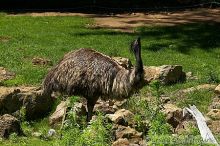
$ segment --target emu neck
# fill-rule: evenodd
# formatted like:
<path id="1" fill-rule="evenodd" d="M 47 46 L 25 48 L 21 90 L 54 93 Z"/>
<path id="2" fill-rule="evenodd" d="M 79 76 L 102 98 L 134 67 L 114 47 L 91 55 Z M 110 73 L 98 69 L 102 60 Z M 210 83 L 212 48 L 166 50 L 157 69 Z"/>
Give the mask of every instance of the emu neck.
<path id="1" fill-rule="evenodd" d="M 136 61 L 135 70 L 136 68 L 136 73 L 134 74 L 142 74 L 143 70 L 143 65 L 141 56 L 141 52 L 140 47 L 135 54 Z"/>

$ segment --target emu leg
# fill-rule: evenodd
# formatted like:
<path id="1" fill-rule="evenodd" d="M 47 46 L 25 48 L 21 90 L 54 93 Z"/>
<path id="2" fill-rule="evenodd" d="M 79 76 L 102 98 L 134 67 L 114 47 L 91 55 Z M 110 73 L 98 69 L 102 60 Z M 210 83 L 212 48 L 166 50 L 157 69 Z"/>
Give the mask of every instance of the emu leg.
<path id="1" fill-rule="evenodd" d="M 96 102 L 96 99 L 95 102 L 90 100 L 87 100 L 87 111 L 88 109 L 87 114 L 87 122 L 89 122 L 92 118 L 94 106 Z"/>
<path id="2" fill-rule="evenodd" d="M 87 113 L 87 122 L 89 122 L 92 118 L 94 105 L 87 105 L 88 112 Z"/>

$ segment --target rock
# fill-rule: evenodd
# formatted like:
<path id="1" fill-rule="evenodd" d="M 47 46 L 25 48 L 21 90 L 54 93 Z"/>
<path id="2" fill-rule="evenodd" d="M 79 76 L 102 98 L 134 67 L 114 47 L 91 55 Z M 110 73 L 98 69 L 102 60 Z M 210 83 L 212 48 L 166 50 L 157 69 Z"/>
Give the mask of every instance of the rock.
<path id="1" fill-rule="evenodd" d="M 19 110 L 23 105 L 25 108 L 25 112 L 26 110 L 25 116 L 30 120 L 39 118 L 46 114 L 50 109 L 53 103 L 52 98 L 48 97 L 43 97 L 42 95 L 42 91 L 38 89 L 40 88 L 38 87 L 0 87 L 0 108 L 1 114 L 12 113 L 13 113 Z"/>
<path id="2" fill-rule="evenodd" d="M 130 141 L 129 142 L 136 144 L 140 143 L 138 142 L 142 140 L 142 133 L 139 132 L 129 126 L 127 127 L 121 125 L 120 124 L 115 132 L 115 135 L 116 139 L 125 138 L 126 138 Z"/>
<path id="3" fill-rule="evenodd" d="M 162 96 L 160 97 L 163 104 L 164 103 L 165 104 L 170 102 L 171 101 L 170 97 L 164 95 L 160 95 Z"/>
<path id="4" fill-rule="evenodd" d="M 208 112 L 207 115 L 209 117 L 214 120 L 220 120 L 220 109 L 210 109 L 212 110 Z"/>
<path id="5" fill-rule="evenodd" d="M 30 92 L 35 91 L 39 88 L 37 87 L 0 87 L 0 108 L 1 114 L 10 113 L 10 114 L 14 112 L 15 112 L 20 109 L 23 104 L 24 96 L 22 95 Z"/>
<path id="6" fill-rule="evenodd" d="M 61 101 L 61 102 L 57 107 L 55 111 L 49 118 L 49 124 L 52 125 L 56 125 L 61 122 L 62 122 L 62 119 L 64 115 L 66 112 L 67 106 L 67 102 L 65 101 Z"/>
<path id="7" fill-rule="evenodd" d="M 120 101 L 118 100 L 113 101 L 113 104 L 118 107 L 118 108 L 123 106 L 127 101 L 127 99 L 125 99 Z"/>
<path id="8" fill-rule="evenodd" d="M 218 97 L 214 98 L 213 99 L 213 100 L 209 107 L 209 109 L 220 109 L 220 98 Z"/>
<path id="9" fill-rule="evenodd" d="M 220 96 L 220 84 L 215 88 L 214 92 L 218 95 Z"/>
<path id="10" fill-rule="evenodd" d="M 18 95 L 20 94 L 18 93 L 21 93 L 21 90 L 17 88 L 11 87 L 0 87 L 0 108 L 1 114 L 10 113 L 16 112 L 16 111 L 20 109 L 23 104 L 23 97 Z"/>
<path id="11" fill-rule="evenodd" d="M 113 105 L 115 105 L 110 102 L 112 101 L 108 101 L 98 100 L 94 107 L 94 111 L 96 112 L 98 112 L 96 111 L 101 112 L 105 114 L 111 114 L 115 113 L 116 109 L 117 108 L 113 108 Z"/>
<path id="12" fill-rule="evenodd" d="M 132 63 L 131 63 L 130 59 L 121 57 L 113 57 L 111 58 L 120 64 L 118 65 L 120 65 L 125 68 L 128 69 L 130 69 L 132 67 Z"/>
<path id="13" fill-rule="evenodd" d="M 19 135 L 23 135 L 23 134 L 19 121 L 14 117 L 8 114 L 4 114 L 6 115 L 0 116 L 0 137 L 4 138 L 8 138 L 10 134 L 15 133 Z"/>
<path id="14" fill-rule="evenodd" d="M 31 134 L 33 137 L 38 137 L 36 138 L 42 137 L 43 134 L 39 132 L 34 132 Z"/>
<path id="15" fill-rule="evenodd" d="M 187 72 L 186 75 L 186 79 L 189 80 L 198 80 L 198 77 L 197 76 L 193 76 L 193 73 L 191 72 Z"/>
<path id="16" fill-rule="evenodd" d="M 50 129 L 48 132 L 48 135 L 46 136 L 51 137 L 56 135 L 56 131 L 54 129 Z"/>
<path id="17" fill-rule="evenodd" d="M 121 109 L 117 111 L 113 114 L 108 114 L 106 115 L 110 120 L 111 121 L 115 123 L 116 124 L 125 125 L 123 126 L 131 125 L 129 126 L 134 126 L 135 122 L 134 124 L 134 114 L 128 110 L 122 109 Z"/>
<path id="18" fill-rule="evenodd" d="M 37 57 L 32 59 L 32 64 L 35 65 L 45 66 L 48 65 L 52 66 L 53 65 L 52 61 L 47 59 Z"/>
<path id="19" fill-rule="evenodd" d="M 6 69 L 2 67 L 0 67 L 0 82 L 7 80 L 12 79 L 15 77 L 15 73 L 11 72 Z"/>
<path id="20" fill-rule="evenodd" d="M 129 142 L 127 138 L 119 138 L 119 139 L 114 142 L 113 142 L 112 146 L 129 146 Z"/>
<path id="21" fill-rule="evenodd" d="M 168 103 L 169 104 L 165 104 L 164 107 L 163 111 L 162 112 L 166 115 L 166 119 L 169 124 L 174 128 L 176 128 L 181 122 L 183 118 L 183 111 L 182 109 L 177 107 L 176 105 Z"/>
<path id="22" fill-rule="evenodd" d="M 218 134 L 220 133 L 220 125 L 219 127 L 220 123 L 220 120 L 216 120 L 218 121 L 212 121 L 208 126 L 211 130 L 213 133 Z"/>
<path id="23" fill-rule="evenodd" d="M 144 76 L 145 81 L 149 83 L 150 82 L 153 80 L 158 80 L 163 84 L 170 84 L 178 82 L 182 82 L 185 81 L 186 77 L 185 71 L 184 73 L 182 70 L 182 66 L 178 65 L 162 65 L 164 66 L 154 67 L 156 66 L 145 67 L 144 70 L 145 75 Z"/>
<path id="24" fill-rule="evenodd" d="M 9 41 L 13 38 L 10 36 L 0 36 L 0 42 L 4 42 L 4 43 Z"/>
<path id="25" fill-rule="evenodd" d="M 53 99 L 50 97 L 46 97 L 42 96 L 42 92 L 40 89 L 39 91 L 35 91 L 24 93 L 22 93 L 23 99 L 24 97 L 23 104 L 24 108 L 25 106 L 26 113 L 25 115 L 27 120 L 33 120 L 41 118 L 45 116 L 51 110 L 53 103 Z"/>
<path id="26" fill-rule="evenodd" d="M 72 107 L 73 112 L 75 112 L 78 117 L 81 117 L 82 115 L 86 115 L 87 111 L 86 110 L 86 105 L 84 105 L 84 104 L 79 102 L 75 102 L 74 105 L 73 109 Z"/>
<path id="27" fill-rule="evenodd" d="M 192 127 L 197 128 L 197 126 L 196 121 L 190 120 L 189 121 L 187 120 L 182 122 L 178 125 L 177 126 L 175 129 L 175 133 L 180 134 L 190 134 Z"/>

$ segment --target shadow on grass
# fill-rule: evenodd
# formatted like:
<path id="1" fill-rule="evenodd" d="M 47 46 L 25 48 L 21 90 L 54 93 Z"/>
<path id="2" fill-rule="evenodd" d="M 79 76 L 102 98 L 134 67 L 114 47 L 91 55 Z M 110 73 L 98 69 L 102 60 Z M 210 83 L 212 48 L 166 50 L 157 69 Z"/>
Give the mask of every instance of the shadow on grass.
<path id="1" fill-rule="evenodd" d="M 162 49 L 168 49 L 166 48 L 174 49 L 182 53 L 187 54 L 193 49 L 196 48 L 201 49 L 205 51 L 212 51 L 213 49 L 220 48 L 220 23 L 194 23 L 190 24 L 184 24 L 173 26 L 156 26 L 142 27 L 138 28 L 136 32 L 134 33 L 116 31 L 112 31 L 101 29 L 91 29 L 91 31 L 72 33 L 71 35 L 87 36 L 90 35 L 126 35 L 135 37 L 136 36 L 140 36 L 142 37 L 142 41 L 146 41 L 148 43 L 144 43 L 143 49 L 149 50 L 152 51 L 158 51 Z"/>
<path id="2" fill-rule="evenodd" d="M 193 24 L 185 24 L 176 26 L 156 27 L 143 27 L 138 30 L 140 34 L 143 38 L 150 39 L 152 42 L 149 47 L 145 47 L 144 49 L 155 51 L 161 50 L 163 48 L 169 48 L 174 49 L 182 53 L 186 53 L 187 55 L 191 49 L 196 48 L 201 49 L 207 51 L 211 51 L 212 49 L 219 48 L 220 46 L 220 23 L 210 23 L 212 24 L 204 23 L 195 23 Z"/>

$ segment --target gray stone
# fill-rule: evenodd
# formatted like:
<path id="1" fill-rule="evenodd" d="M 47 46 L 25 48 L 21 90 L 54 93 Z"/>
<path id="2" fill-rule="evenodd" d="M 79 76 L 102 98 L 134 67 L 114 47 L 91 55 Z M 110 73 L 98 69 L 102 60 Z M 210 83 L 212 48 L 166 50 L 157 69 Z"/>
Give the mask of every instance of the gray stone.
<path id="1" fill-rule="evenodd" d="M 48 135 L 46 136 L 51 137 L 56 135 L 56 131 L 54 129 L 50 129 L 48 132 Z"/>

